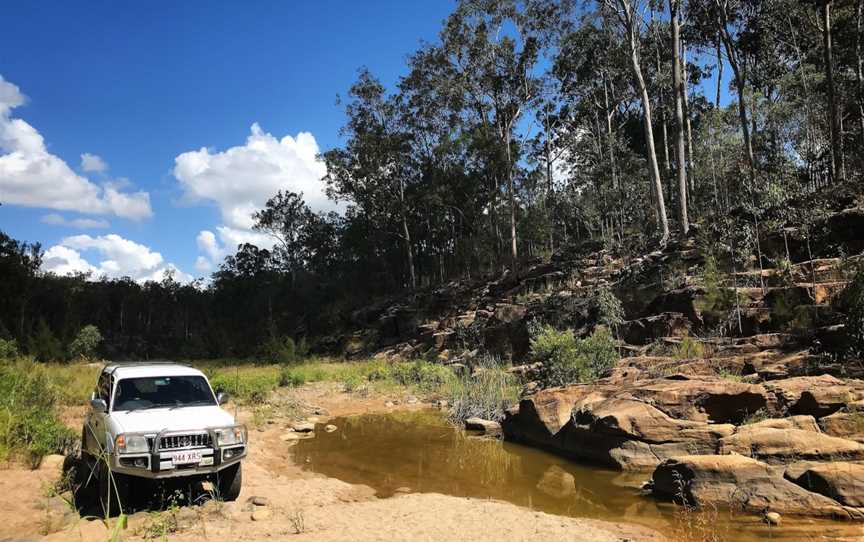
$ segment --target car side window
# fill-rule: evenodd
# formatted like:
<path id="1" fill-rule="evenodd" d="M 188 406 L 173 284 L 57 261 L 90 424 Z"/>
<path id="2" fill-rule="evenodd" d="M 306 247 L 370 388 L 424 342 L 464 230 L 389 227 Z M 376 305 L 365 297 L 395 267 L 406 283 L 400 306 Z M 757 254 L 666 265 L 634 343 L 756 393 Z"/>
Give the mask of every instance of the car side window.
<path id="1" fill-rule="evenodd" d="M 108 374 L 103 373 L 100 377 L 97 386 L 97 396 L 103 400 L 108 404 L 110 391 L 110 380 Z"/>

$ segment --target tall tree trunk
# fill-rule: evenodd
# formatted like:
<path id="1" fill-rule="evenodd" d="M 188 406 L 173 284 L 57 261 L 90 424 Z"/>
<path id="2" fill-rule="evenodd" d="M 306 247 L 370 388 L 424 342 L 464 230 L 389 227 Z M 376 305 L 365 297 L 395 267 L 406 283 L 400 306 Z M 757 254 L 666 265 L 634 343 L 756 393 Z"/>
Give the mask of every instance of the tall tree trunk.
<path id="1" fill-rule="evenodd" d="M 694 170 L 695 166 L 695 156 L 693 152 L 693 138 L 692 129 L 689 106 L 689 98 L 687 63 L 687 53 L 686 44 L 682 39 L 682 70 L 683 98 L 684 116 L 686 124 L 687 134 L 687 152 L 688 176 L 690 201 L 691 205 L 695 196 L 695 184 L 696 182 Z"/>
<path id="2" fill-rule="evenodd" d="M 406 257 L 406 261 L 409 272 L 410 285 L 412 289 L 416 288 L 417 284 L 410 231 L 408 225 L 405 209 L 404 190 L 404 183 L 400 180 L 399 185 L 400 195 L 400 215 L 403 232 L 403 237 L 405 245 Z"/>
<path id="3" fill-rule="evenodd" d="M 510 145 L 511 139 L 510 129 L 508 125 L 504 139 L 507 163 L 507 184 L 509 204 L 510 233 L 511 239 L 510 253 L 512 265 L 512 269 L 514 273 L 518 271 L 517 229 L 516 224 L 516 211 L 515 194 L 513 178 L 513 168 Z"/>
<path id="4" fill-rule="evenodd" d="M 728 60 L 733 72 L 738 98 L 738 112 L 744 143 L 745 157 L 747 161 L 751 181 L 755 181 L 755 161 L 745 103 L 746 97 L 746 80 L 736 52 L 734 43 L 728 29 L 728 16 L 725 2 L 721 0 L 714 0 L 718 8 L 718 30 L 726 50 Z"/>
<path id="5" fill-rule="evenodd" d="M 716 55 L 718 63 L 718 73 L 717 77 L 716 90 L 715 107 L 719 109 L 720 105 L 721 93 L 721 89 L 723 73 L 723 64 L 721 48 L 721 39 L 719 33 L 718 34 L 716 44 Z"/>
<path id="6" fill-rule="evenodd" d="M 677 0 L 668 0 L 672 35 L 673 63 L 673 82 L 675 102 L 675 109 L 677 128 L 677 169 L 679 200 L 679 218 L 681 222 L 682 230 L 685 235 L 689 232 L 689 226 L 687 202 L 687 165 L 685 151 L 685 125 L 683 109 L 683 100 L 684 90 L 682 78 L 682 71 L 680 53 L 680 28 L 678 16 L 679 5 Z"/>
<path id="7" fill-rule="evenodd" d="M 642 104 L 644 116 L 644 131 L 650 167 L 657 199 L 657 211 L 660 219 L 661 231 L 661 244 L 665 245 L 669 238 L 669 228 L 659 168 L 654 141 L 650 99 L 642 72 L 638 53 L 637 26 L 638 22 L 630 0 L 617 0 L 625 15 L 624 22 L 629 44 L 631 66 Z"/>
<path id="8" fill-rule="evenodd" d="M 857 97 L 859 117 L 859 134 L 861 147 L 864 148 L 864 58 L 862 58 L 862 27 L 864 23 L 864 0 L 857 0 L 856 7 L 856 71 Z"/>
<path id="9" fill-rule="evenodd" d="M 658 107 L 660 115 L 663 145 L 664 167 L 667 176 L 671 171 L 671 165 L 669 149 L 669 143 L 667 127 L 666 108 L 666 103 L 665 96 L 662 85 L 659 87 L 659 94 Z M 662 73 L 659 43 L 661 42 L 659 30 L 656 30 L 658 46 L 655 50 L 656 64 L 656 68 L 658 76 Z M 653 11 L 652 14 L 652 25 L 654 24 L 653 19 Z"/>
<path id="10" fill-rule="evenodd" d="M 841 134 L 836 102 L 833 72 L 833 51 L 830 8 L 831 8 L 832 0 L 823 0 L 821 8 L 821 22 L 823 38 L 823 47 L 824 67 L 827 86 L 827 92 L 828 108 L 830 117 L 829 122 L 831 133 L 831 147 L 832 173 L 835 180 L 842 180 L 845 167 L 843 163 L 844 157 Z"/>

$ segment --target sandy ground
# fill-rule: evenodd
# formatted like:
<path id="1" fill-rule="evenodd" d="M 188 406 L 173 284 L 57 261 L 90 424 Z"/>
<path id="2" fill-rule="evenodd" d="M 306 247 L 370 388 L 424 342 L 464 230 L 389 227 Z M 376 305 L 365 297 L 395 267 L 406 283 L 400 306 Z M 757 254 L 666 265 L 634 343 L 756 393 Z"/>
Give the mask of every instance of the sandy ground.
<path id="1" fill-rule="evenodd" d="M 163 539 L 180 541 L 289 539 L 327 541 L 424 540 L 529 540 L 548 539 L 597 542 L 616 541 L 665 541 L 661 535 L 644 527 L 554 516 L 506 503 L 433 494 L 407 494 L 385 499 L 376 498 L 370 487 L 349 484 L 305 471 L 293 463 L 288 444 L 280 439 L 289 420 L 278 415 L 251 433 L 249 455 L 244 462 L 244 486 L 240 498 L 234 503 L 210 502 L 203 506 L 183 507 L 175 512 L 148 513 L 142 511 L 131 516 L 121 540 Z M 103 541 L 110 537 L 110 529 L 103 521 L 80 519 L 63 500 L 47 491 L 61 470 L 56 459 L 49 459 L 36 471 L 13 466 L 0 470 L 0 540 Z M 424 408 L 418 404 L 406 404 L 404 398 L 389 398 L 400 402 L 394 407 L 385 407 L 386 398 L 349 396 L 328 385 L 308 386 L 290 399 L 319 412 L 318 418 L 358 413 L 407 408 Z M 267 504 L 259 507 L 248 501 L 253 497 Z M 69 422 L 78 422 L 79 412 L 68 415 Z M 240 418 L 250 418 L 249 412 L 240 412 Z"/>

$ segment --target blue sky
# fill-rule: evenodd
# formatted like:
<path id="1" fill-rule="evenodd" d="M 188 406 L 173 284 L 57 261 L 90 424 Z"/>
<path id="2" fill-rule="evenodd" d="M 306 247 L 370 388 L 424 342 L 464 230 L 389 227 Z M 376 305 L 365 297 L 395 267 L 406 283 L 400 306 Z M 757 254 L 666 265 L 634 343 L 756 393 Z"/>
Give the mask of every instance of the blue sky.
<path id="1" fill-rule="evenodd" d="M 336 145 L 343 116 L 334 101 L 338 92 L 344 94 L 363 64 L 389 84 L 405 72 L 405 58 L 424 40 L 435 41 L 441 22 L 452 9 L 453 1 L 363 1 L 292 2 L 276 1 L 233 2 L 15 2 L 4 5 L 3 31 L 0 35 L 0 72 L 9 97 L 16 89 L 23 103 L 0 108 L 9 128 L 38 134 L 45 141 L 27 160 L 69 169 L 62 178 L 98 192 L 77 212 L 53 200 L 60 190 L 40 172 L 44 193 L 11 196 L 0 178 L 0 228 L 19 240 L 40 241 L 46 249 L 71 238 L 56 262 L 74 267 L 86 264 L 69 260 L 71 250 L 100 272 L 119 272 L 141 260 L 157 272 L 170 263 L 189 275 L 200 276 L 228 249 L 233 233 L 217 230 L 221 225 L 239 234 L 242 224 L 231 218 L 235 197 L 204 186 L 250 172 L 246 143 L 253 123 L 260 125 L 259 139 L 265 153 L 287 148 L 306 169 L 299 175 L 315 174 L 308 162 L 310 138 L 293 140 L 301 132 L 309 132 L 321 151 Z M 175 176 L 175 160 L 180 154 L 210 149 L 189 157 L 185 184 Z M 150 216 L 129 209 L 142 190 L 149 195 Z M 91 161 L 89 171 L 82 169 L 81 154 L 96 154 L 108 167 L 102 171 Z M 223 178 L 197 173 L 202 160 L 212 170 L 222 167 Z M 83 218 L 100 222 L 97 228 L 78 228 L 70 222 Z M 119 205 L 107 195 L 107 185 L 123 198 Z M 212 232 L 213 242 L 198 239 L 202 231 Z M 221 154 L 235 147 L 238 155 Z M 0 155 L 13 151 L 8 143 Z M 120 243 L 118 237 L 141 247 Z"/>

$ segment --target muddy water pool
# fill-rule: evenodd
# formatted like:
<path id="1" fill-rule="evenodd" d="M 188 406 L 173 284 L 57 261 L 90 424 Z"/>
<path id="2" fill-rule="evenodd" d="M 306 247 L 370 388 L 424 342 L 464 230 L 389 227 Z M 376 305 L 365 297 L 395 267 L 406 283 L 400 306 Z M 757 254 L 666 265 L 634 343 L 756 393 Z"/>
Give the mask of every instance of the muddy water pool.
<path id="1" fill-rule="evenodd" d="M 673 539 L 704 540 L 698 531 L 712 530 L 719 540 L 741 541 L 774 540 L 786 541 L 854 539 L 864 535 L 864 528 L 849 523 L 783 518 L 782 528 L 766 526 L 756 517 L 725 511 L 711 511 L 703 515 L 681 514 L 675 506 L 654 500 L 640 489 L 650 473 L 623 473 L 572 462 L 540 450 L 517 444 L 473 436 L 454 428 L 439 412 L 430 410 L 381 414 L 370 414 L 332 419 L 326 422 L 338 426 L 336 431 L 327 434 L 322 425 L 317 427 L 314 438 L 297 441 L 292 450 L 296 462 L 306 469 L 350 483 L 371 486 L 380 498 L 410 492 L 438 493 L 462 497 L 500 500 L 552 514 L 636 523 L 653 527 Z"/>

